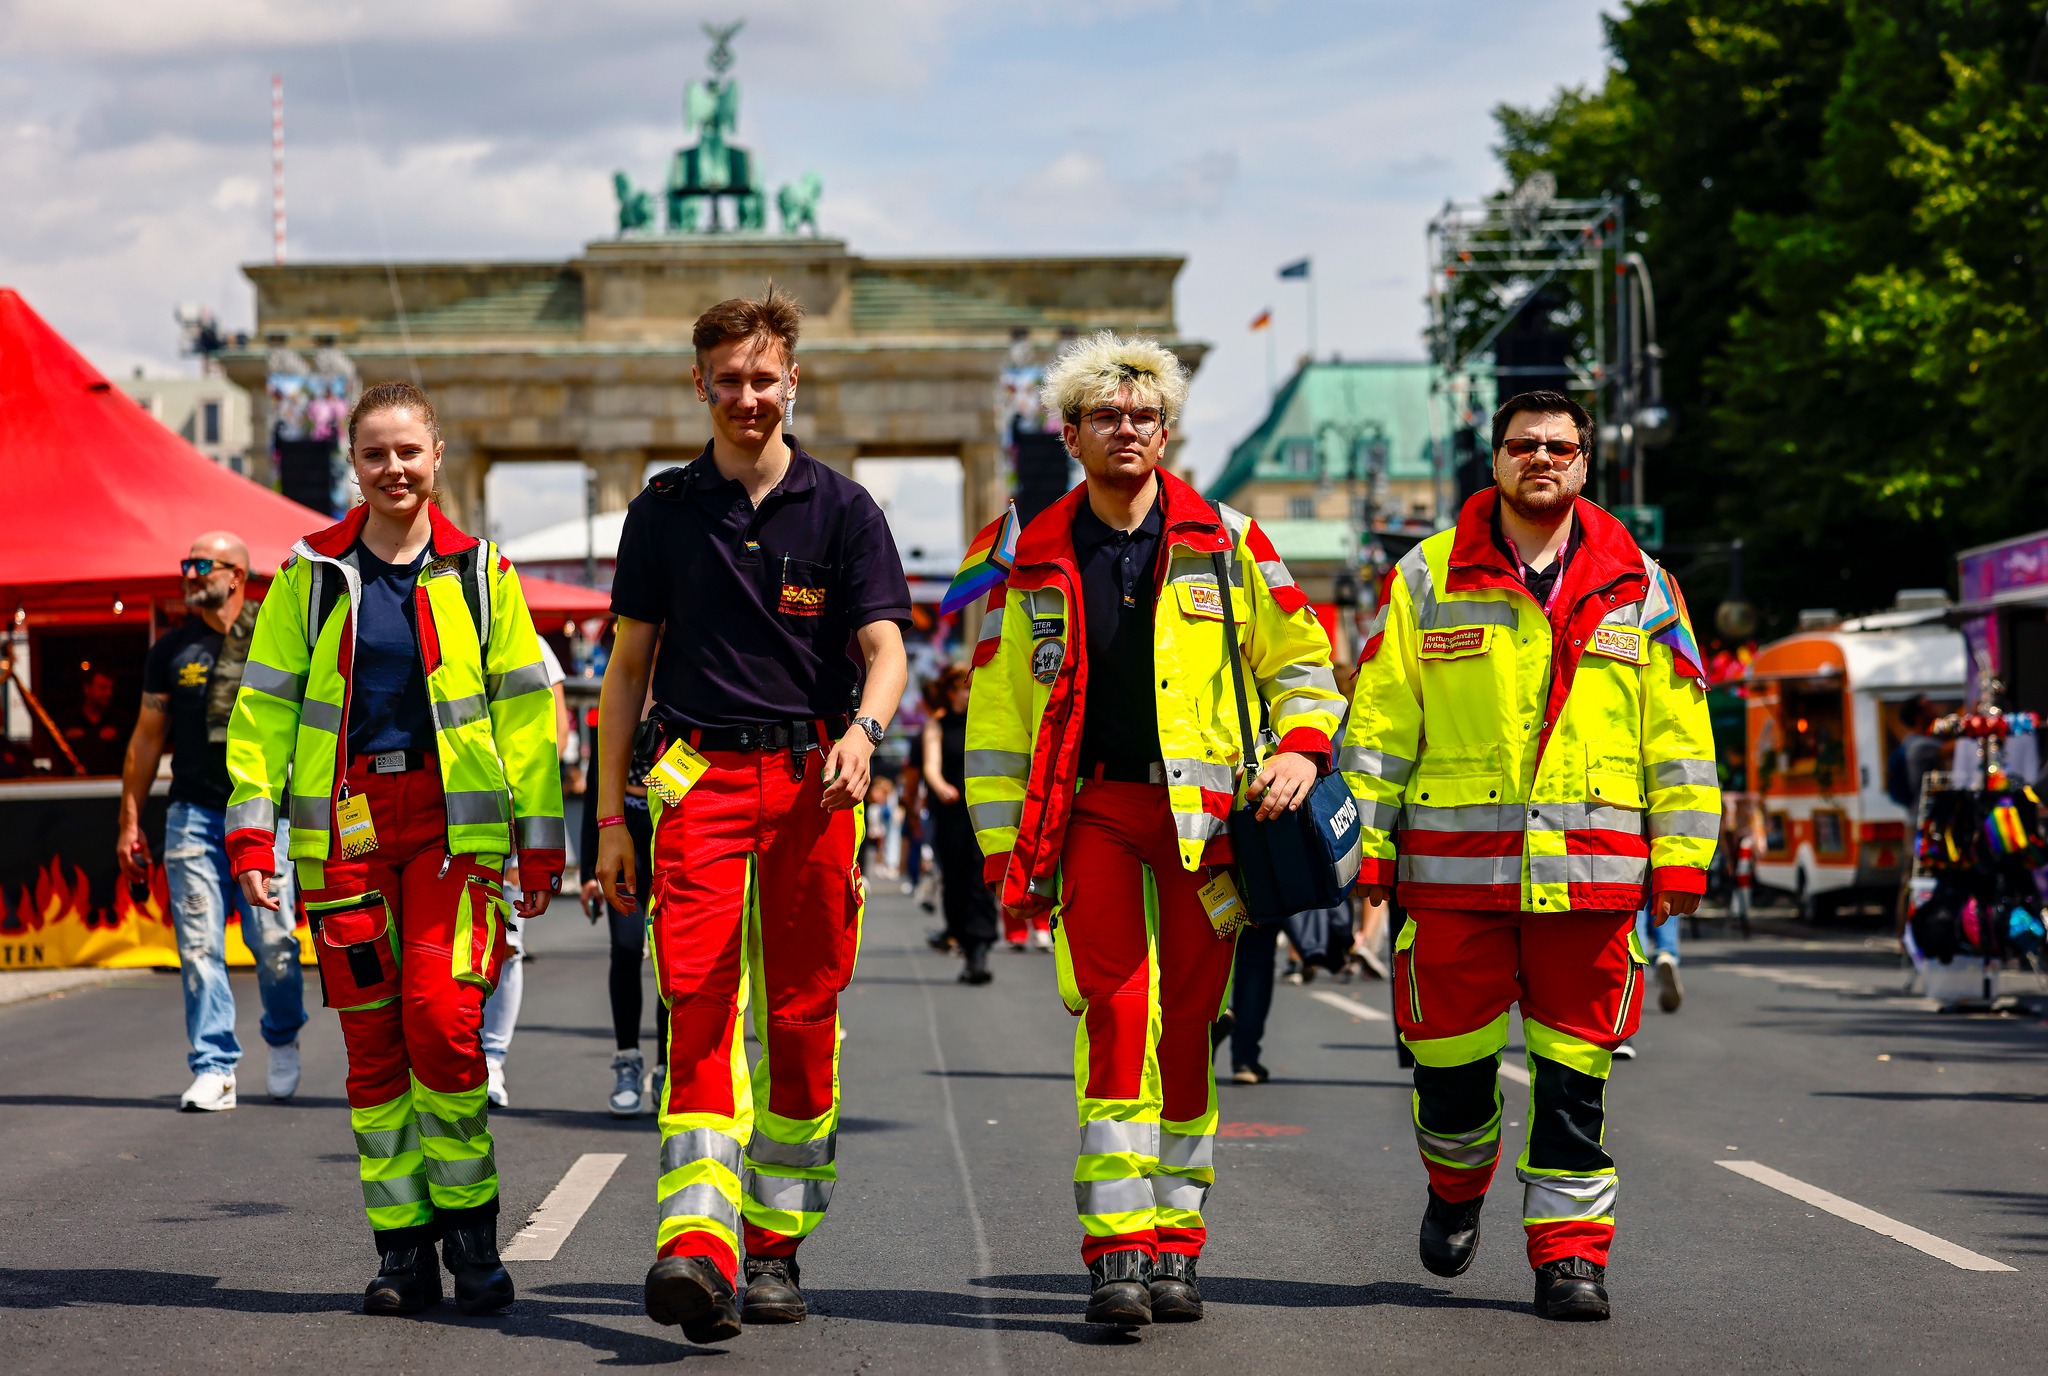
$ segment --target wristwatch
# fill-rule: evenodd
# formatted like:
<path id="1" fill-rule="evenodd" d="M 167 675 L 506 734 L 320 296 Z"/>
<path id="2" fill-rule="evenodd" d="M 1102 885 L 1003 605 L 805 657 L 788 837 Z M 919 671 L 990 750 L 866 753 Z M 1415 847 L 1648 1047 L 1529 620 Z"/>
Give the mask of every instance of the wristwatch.
<path id="1" fill-rule="evenodd" d="M 873 746 L 879 746 L 885 738 L 886 730 L 883 725 L 873 718 L 865 715 L 857 715 L 851 719 L 851 726 L 860 729 Z"/>

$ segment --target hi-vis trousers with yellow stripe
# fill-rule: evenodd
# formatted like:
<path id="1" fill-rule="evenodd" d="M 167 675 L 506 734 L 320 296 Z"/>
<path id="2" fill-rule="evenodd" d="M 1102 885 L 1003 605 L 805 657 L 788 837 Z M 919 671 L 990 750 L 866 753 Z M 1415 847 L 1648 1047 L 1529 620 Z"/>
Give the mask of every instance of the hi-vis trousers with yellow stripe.
<path id="1" fill-rule="evenodd" d="M 1393 1000 L 1402 1036 L 1415 1058 L 1414 1125 L 1432 1191 L 1448 1202 L 1469 1201 L 1486 1193 L 1498 1161 L 1503 1113 L 1496 1072 L 1508 1041 L 1509 1007 L 1519 1001 L 1531 1083 L 1525 1146 L 1516 1168 L 1523 1185 L 1528 1254 L 1532 1267 L 1574 1255 L 1605 1266 L 1611 1242 L 1618 1185 L 1614 1163 L 1604 1149 L 1604 1092 L 1614 1048 L 1636 1032 L 1646 968 L 1632 912 L 1580 911 L 1560 914 L 1413 909 L 1396 940 Z"/>
<path id="2" fill-rule="evenodd" d="M 814 750 L 803 758 L 801 778 L 784 752 L 705 752 L 711 766 L 676 806 L 649 796 L 654 819 L 650 936 L 661 994 L 669 1009 L 668 1075 L 660 1115 L 658 1255 L 707 1257 L 733 1280 L 742 1256 L 789 1257 L 823 1219 L 835 1184 L 839 1106 L 837 998 L 854 974 L 865 896 L 857 863 L 861 834 L 860 808 L 828 813 L 821 808 L 823 757 Z M 741 1018 L 750 1013 L 761 1055 L 749 1071 Z"/>
<path id="3" fill-rule="evenodd" d="M 1056 951 L 1062 997 L 1079 1018 L 1074 1066 L 1081 1142 L 1074 1175 L 1084 1263 L 1118 1250 L 1199 1254 L 1207 1237 L 1202 1208 L 1214 1180 L 1214 1139 L 1218 1122 L 1210 1032 L 1228 991 L 1235 941 L 1215 935 L 1197 893 L 1210 873 L 1183 869 L 1165 786 L 1090 781 L 1077 792 L 1064 842 Z"/>

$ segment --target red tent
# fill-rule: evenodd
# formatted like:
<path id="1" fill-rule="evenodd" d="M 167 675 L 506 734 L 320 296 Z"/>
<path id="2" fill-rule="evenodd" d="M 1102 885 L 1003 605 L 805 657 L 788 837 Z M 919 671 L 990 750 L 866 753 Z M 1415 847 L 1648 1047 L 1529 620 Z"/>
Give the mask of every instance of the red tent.
<path id="1" fill-rule="evenodd" d="M 117 600 L 138 613 L 153 599 L 178 597 L 177 565 L 197 533 L 230 529 L 248 545 L 255 577 L 268 578 L 300 536 L 329 524 L 331 519 L 220 467 L 154 419 L 81 356 L 12 290 L 0 288 L 0 616 L 19 606 L 38 613 L 109 613 Z M 609 602 L 603 593 L 540 579 L 521 578 L 528 601 L 537 613 L 582 616 L 603 615 Z"/>

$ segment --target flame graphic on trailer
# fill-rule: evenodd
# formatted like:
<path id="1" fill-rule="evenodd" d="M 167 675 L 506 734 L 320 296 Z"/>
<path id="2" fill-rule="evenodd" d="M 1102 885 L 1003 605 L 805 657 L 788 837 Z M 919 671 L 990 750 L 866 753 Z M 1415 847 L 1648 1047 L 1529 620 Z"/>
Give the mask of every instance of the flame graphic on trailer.
<path id="1" fill-rule="evenodd" d="M 164 866 L 157 864 L 150 867 L 145 897 L 137 899 L 126 882 L 116 882 L 112 902 L 95 902 L 92 883 L 84 872 L 55 855 L 36 871 L 33 881 L 12 892 L 0 887 L 0 969 L 178 967 L 179 961 Z M 226 930 L 225 959 L 230 967 L 254 967 L 254 957 L 242 936 L 239 917 L 230 909 Z M 304 965 L 314 963 L 310 934 L 301 915 L 296 929 Z"/>

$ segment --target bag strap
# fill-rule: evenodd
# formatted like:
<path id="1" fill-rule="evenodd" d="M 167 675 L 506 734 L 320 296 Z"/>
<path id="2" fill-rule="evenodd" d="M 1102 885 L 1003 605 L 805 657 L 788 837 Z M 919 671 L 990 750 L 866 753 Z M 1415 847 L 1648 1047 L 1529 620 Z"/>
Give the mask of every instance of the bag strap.
<path id="1" fill-rule="evenodd" d="M 1258 765 L 1242 665 L 1239 657 L 1233 604 L 1230 594 L 1232 586 L 1223 551 L 1214 551 L 1211 558 L 1217 575 L 1226 642 L 1226 653 L 1232 676 L 1237 711 L 1243 742 L 1243 760 L 1248 777 L 1256 772 Z"/>

